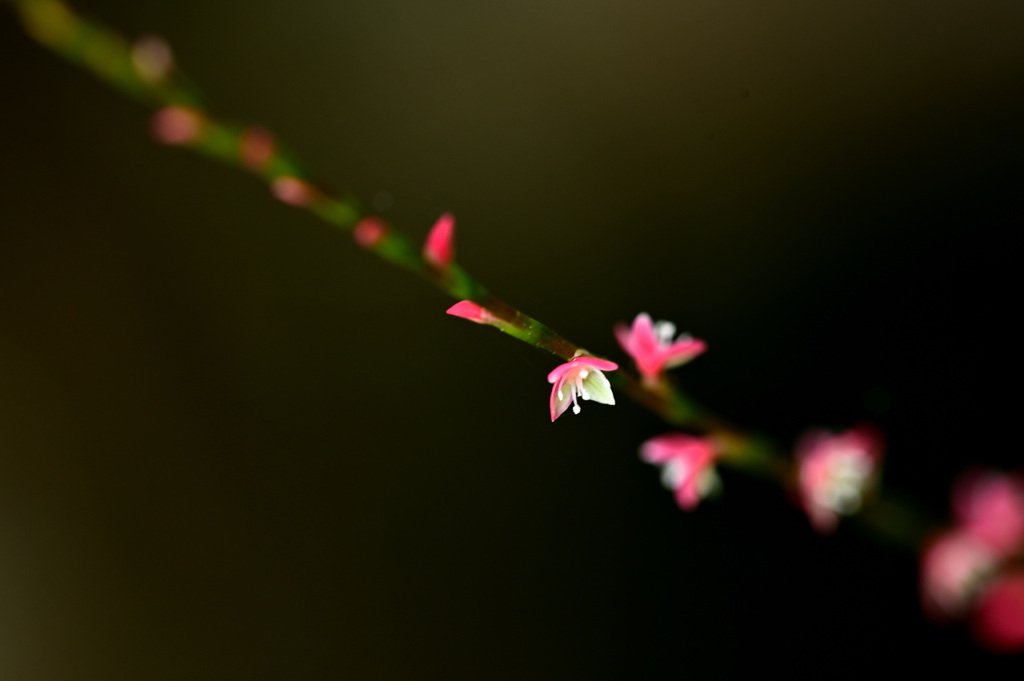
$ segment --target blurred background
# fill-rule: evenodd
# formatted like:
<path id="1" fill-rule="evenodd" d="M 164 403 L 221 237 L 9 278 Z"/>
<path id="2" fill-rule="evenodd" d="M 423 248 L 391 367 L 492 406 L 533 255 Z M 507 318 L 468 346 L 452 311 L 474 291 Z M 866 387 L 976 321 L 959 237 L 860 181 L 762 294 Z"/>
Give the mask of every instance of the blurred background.
<path id="1" fill-rule="evenodd" d="M 1007 672 L 1021 660 L 982 655 L 960 627 L 934 628 L 919 614 L 915 555 L 879 545 L 848 527 L 822 540 L 780 490 L 724 471 L 725 495 L 684 514 L 635 453 L 640 441 L 666 431 L 657 419 L 626 400 L 548 422 L 546 374 L 557 361 L 498 333 L 446 316 L 446 297 L 352 246 L 350 237 L 271 199 L 265 187 L 244 174 L 148 139 L 146 111 L 27 40 L 8 11 L 0 16 L 0 679 L 656 679 L 733 677 L 763 671 L 847 677 L 887 670 Z M 271 127 L 338 188 L 348 188 L 418 238 L 444 210 L 457 215 L 459 259 L 500 296 L 595 352 L 621 359 L 610 328 L 644 310 L 710 342 L 710 352 L 677 374 L 692 396 L 732 419 L 788 444 L 807 427 L 876 422 L 890 438 L 885 482 L 943 520 L 950 480 L 971 465 L 1021 466 L 1018 375 L 1019 257 L 1009 238 L 1024 224 L 1024 5 L 1014 3 L 628 2 L 219 1 L 96 0 L 75 5 L 130 35 L 163 34 L 218 114 Z"/>

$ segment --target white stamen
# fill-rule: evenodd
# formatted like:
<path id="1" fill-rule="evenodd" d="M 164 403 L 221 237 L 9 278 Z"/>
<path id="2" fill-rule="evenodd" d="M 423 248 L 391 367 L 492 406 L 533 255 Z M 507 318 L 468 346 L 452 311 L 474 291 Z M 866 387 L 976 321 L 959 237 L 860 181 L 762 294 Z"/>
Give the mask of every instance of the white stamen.
<path id="1" fill-rule="evenodd" d="M 579 372 L 579 375 L 580 379 L 586 379 L 589 374 L 589 370 L 584 369 Z"/>
<path id="2" fill-rule="evenodd" d="M 654 331 L 656 336 L 664 343 L 670 343 L 676 332 L 676 327 L 671 321 L 660 320 L 654 326 Z"/>
<path id="3" fill-rule="evenodd" d="M 579 414 L 581 410 L 580 406 L 576 403 L 573 407 L 573 413 L 575 414 Z"/>

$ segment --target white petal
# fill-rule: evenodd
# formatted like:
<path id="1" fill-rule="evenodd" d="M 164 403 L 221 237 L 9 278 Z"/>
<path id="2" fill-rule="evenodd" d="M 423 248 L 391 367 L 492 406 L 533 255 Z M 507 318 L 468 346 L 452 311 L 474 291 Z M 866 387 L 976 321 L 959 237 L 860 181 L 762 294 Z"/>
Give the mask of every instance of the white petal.
<path id="1" fill-rule="evenodd" d="M 582 382 L 585 392 L 584 398 L 590 400 L 601 403 L 611 405 L 615 404 L 614 398 L 609 381 L 600 370 L 593 369 L 589 374 Z"/>

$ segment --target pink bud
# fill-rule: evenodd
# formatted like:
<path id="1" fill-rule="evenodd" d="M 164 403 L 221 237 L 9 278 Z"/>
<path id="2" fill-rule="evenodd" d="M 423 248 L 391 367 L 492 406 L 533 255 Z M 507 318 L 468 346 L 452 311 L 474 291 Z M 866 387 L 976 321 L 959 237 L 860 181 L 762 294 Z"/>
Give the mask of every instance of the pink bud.
<path id="1" fill-rule="evenodd" d="M 423 252 L 424 258 L 431 264 L 440 269 L 445 269 L 450 266 L 454 258 L 454 218 L 451 213 L 444 213 L 435 223 L 431 229 L 425 241 Z"/>
<path id="2" fill-rule="evenodd" d="M 262 127 L 252 126 L 243 131 L 239 139 L 238 153 L 242 163 L 251 170 L 257 172 L 263 169 L 274 154 L 276 143 L 272 134 Z"/>
<path id="3" fill-rule="evenodd" d="M 196 141 L 201 134 L 205 121 L 200 113 L 192 109 L 182 106 L 169 106 L 158 110 L 151 119 L 151 131 L 157 141 L 170 145 L 185 145 Z"/>
<path id="4" fill-rule="evenodd" d="M 285 203 L 298 207 L 307 207 L 311 202 L 314 195 L 314 190 L 309 184 L 297 178 L 289 176 L 281 176 L 274 179 L 271 184 L 271 192 L 276 198 Z"/>
<path id="5" fill-rule="evenodd" d="M 377 244 L 386 234 L 388 229 L 387 224 L 382 220 L 374 216 L 369 216 L 359 221 L 354 228 L 353 233 L 353 237 L 357 244 L 364 248 L 371 248 Z"/>
<path id="6" fill-rule="evenodd" d="M 450 307 L 446 312 L 451 315 L 463 318 L 476 323 L 483 324 L 491 324 L 499 320 L 491 312 L 474 302 L 467 300 L 463 300 Z"/>

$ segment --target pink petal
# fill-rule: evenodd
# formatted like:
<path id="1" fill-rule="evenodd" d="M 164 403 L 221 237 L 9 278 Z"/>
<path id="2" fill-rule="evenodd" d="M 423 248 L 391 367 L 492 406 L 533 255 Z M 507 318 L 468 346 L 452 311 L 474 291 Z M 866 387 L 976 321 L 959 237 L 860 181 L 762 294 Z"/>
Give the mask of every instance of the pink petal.
<path id="1" fill-rule="evenodd" d="M 689 338 L 673 342 L 662 354 L 662 361 L 667 369 L 677 367 L 690 361 L 707 350 L 705 341 Z"/>
<path id="2" fill-rule="evenodd" d="M 602 371 L 613 371 L 618 369 L 618 364 L 610 361 L 595 357 L 583 356 L 574 359 L 572 362 L 577 364 L 587 366 Z"/>
<path id="3" fill-rule="evenodd" d="M 444 269 L 450 265 L 454 258 L 454 218 L 452 214 L 446 212 L 436 222 L 426 238 L 423 250 L 423 255 L 428 262 L 439 268 Z"/>
<path id="4" fill-rule="evenodd" d="M 552 423 L 567 410 L 572 400 L 572 393 L 571 388 L 567 388 L 563 389 L 563 381 L 558 381 L 553 385 L 549 404 Z M 559 390 L 562 389 L 562 398 L 559 397 Z"/>

